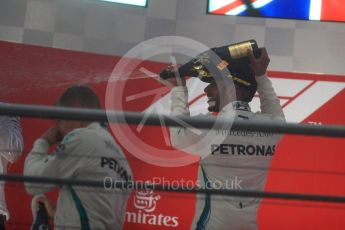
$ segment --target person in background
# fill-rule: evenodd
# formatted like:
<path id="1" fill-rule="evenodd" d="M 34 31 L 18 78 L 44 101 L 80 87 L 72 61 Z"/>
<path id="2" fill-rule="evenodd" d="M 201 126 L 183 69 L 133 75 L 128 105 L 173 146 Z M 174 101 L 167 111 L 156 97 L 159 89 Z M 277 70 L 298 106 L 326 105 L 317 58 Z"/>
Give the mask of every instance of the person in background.
<path id="1" fill-rule="evenodd" d="M 7 174 L 7 167 L 8 163 L 13 163 L 18 160 L 23 150 L 23 141 L 22 132 L 20 124 L 20 119 L 17 117 L 4 116 L 0 116 L 0 174 Z M 5 222 L 9 220 L 10 214 L 7 208 L 4 190 L 5 185 L 4 181 L 0 181 L 0 229 L 5 229 Z"/>
<path id="2" fill-rule="evenodd" d="M 109 177 L 115 181 L 131 181 L 132 175 L 130 168 L 122 151 L 109 132 L 105 129 L 97 122 L 62 120 L 58 120 L 55 127 L 50 128 L 38 139 L 35 142 L 32 149 L 25 160 L 24 171 L 24 175 L 29 176 L 39 176 L 59 178 L 65 178 L 81 180 L 104 181 L 104 179 Z M 107 191 L 103 189 L 83 187 L 67 186 L 62 186 L 59 191 L 59 195 L 56 207 L 44 198 L 36 199 L 45 205 L 49 216 L 54 216 L 54 229 L 121 229 L 124 221 L 127 201 L 129 193 L 125 190 Z M 68 87 L 68 89 L 60 96 L 57 106 L 96 109 L 100 109 L 99 97 L 87 86 L 79 85 Z M 59 185 L 40 185 L 25 183 L 26 189 L 29 194 L 34 195 L 42 194 Z M 49 148 L 55 144 L 59 144 L 54 152 L 49 153 Z"/>

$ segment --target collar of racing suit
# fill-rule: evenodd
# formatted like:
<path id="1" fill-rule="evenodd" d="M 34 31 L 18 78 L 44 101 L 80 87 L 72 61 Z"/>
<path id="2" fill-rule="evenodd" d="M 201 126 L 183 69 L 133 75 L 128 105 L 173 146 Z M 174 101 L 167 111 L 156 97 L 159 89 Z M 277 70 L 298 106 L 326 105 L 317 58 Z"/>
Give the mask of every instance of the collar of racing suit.
<path id="1" fill-rule="evenodd" d="M 96 129 L 100 127 L 101 126 L 99 122 L 93 122 L 86 127 L 86 128 L 91 129 Z"/>
<path id="2" fill-rule="evenodd" d="M 238 110 L 251 112 L 251 109 L 248 103 L 243 101 L 235 101 L 231 102 L 222 108 L 221 113 L 223 113 L 230 110 Z"/>

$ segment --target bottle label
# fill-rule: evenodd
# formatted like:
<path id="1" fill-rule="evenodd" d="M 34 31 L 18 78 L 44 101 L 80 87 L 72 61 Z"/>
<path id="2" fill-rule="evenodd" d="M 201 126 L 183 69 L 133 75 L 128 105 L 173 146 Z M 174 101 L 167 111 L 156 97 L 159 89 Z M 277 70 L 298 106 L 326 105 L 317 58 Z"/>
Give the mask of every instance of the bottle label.
<path id="1" fill-rule="evenodd" d="M 210 58 L 208 54 L 206 53 L 203 54 L 198 56 L 193 62 L 193 69 L 198 73 L 199 77 L 205 78 L 212 77 L 212 75 L 205 66 L 205 65 L 210 63 Z"/>
<path id="2" fill-rule="evenodd" d="M 229 64 L 229 63 L 224 60 L 222 60 L 217 66 L 217 68 L 221 71 L 225 69 Z"/>
<path id="3" fill-rule="evenodd" d="M 228 47 L 230 55 L 234 59 L 245 57 L 247 56 L 247 52 L 248 48 L 252 53 L 253 51 L 253 49 L 250 42 L 245 42 L 236 45 L 232 45 Z"/>

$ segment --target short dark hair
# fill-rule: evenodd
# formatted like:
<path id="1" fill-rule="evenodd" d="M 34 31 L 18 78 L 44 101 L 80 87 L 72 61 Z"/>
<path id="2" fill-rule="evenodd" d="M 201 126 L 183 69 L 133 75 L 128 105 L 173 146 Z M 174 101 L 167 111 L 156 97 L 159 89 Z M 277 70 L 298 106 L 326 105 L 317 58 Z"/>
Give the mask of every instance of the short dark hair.
<path id="1" fill-rule="evenodd" d="M 68 88 L 65 91 L 60 97 L 57 104 L 59 106 L 73 107 L 92 108 L 97 109 L 101 108 L 99 99 L 97 95 L 95 93 L 89 86 L 85 85 L 73 85 Z"/>

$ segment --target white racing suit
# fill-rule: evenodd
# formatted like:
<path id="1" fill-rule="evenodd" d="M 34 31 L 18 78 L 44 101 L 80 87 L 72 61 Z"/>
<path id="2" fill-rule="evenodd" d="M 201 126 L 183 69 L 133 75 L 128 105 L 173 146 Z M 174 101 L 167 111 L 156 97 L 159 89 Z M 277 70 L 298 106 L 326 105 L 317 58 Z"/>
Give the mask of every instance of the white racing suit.
<path id="1" fill-rule="evenodd" d="M 75 129 L 65 136 L 63 140 L 54 153 L 48 155 L 49 145 L 45 140 L 41 139 L 36 140 L 32 149 L 26 159 L 24 167 L 24 175 L 29 176 L 33 176 L 67 178 L 79 180 L 104 181 L 107 177 L 106 181 L 132 181 L 132 174 L 130 168 L 124 155 L 108 131 L 95 122 L 85 128 Z M 112 188 L 109 184 L 102 188 L 96 188 L 72 186 L 64 186 L 60 187 L 59 194 L 54 222 L 55 229 L 121 229 L 124 221 L 127 201 L 129 195 L 129 191 Z M 50 190 L 58 185 L 46 185 L 25 183 L 27 192 L 33 195 L 41 194 Z"/>
<path id="2" fill-rule="evenodd" d="M 23 142 L 22 133 L 20 125 L 20 121 L 18 117 L 0 116 L 0 174 L 7 174 L 7 166 L 8 162 L 13 163 L 19 158 L 23 149 Z M 7 220 L 9 219 L 10 215 L 7 208 L 5 196 L 4 192 L 4 185 L 5 185 L 4 181 L 0 181 L 0 214 L 5 215 Z"/>
<path id="3" fill-rule="evenodd" d="M 267 174 L 279 140 L 281 136 L 271 133 L 244 131 L 232 131 L 230 125 L 228 130 L 218 130 L 214 129 L 206 130 L 201 129 L 199 134 L 190 128 L 170 128 L 171 142 L 174 147 L 181 149 L 191 154 L 196 154 L 202 156 L 200 163 L 198 181 L 197 186 L 218 189 L 237 189 L 263 191 L 265 185 Z M 257 210 L 261 199 L 207 194 L 208 195 L 197 195 L 196 209 L 191 229 L 228 229 L 232 230 L 247 229 L 257 229 Z M 267 76 L 256 77 L 258 85 L 258 90 L 261 106 L 261 113 L 252 113 L 247 103 L 239 101 L 232 102 L 225 106 L 220 112 L 218 117 L 223 118 L 262 121 L 285 121 L 284 115 L 278 99 Z M 188 95 L 186 87 L 175 87 L 172 91 L 172 115 L 189 115 L 188 102 Z"/>

